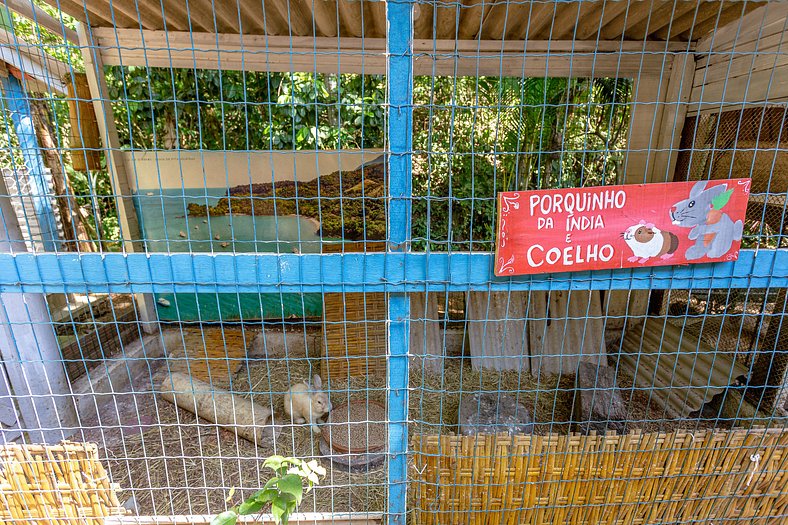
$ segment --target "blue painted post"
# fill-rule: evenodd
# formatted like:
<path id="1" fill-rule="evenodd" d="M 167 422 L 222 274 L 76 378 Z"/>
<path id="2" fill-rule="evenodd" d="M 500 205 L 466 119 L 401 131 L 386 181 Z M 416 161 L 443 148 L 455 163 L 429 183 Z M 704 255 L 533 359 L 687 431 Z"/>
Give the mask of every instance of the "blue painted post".
<path id="1" fill-rule="evenodd" d="M 388 160 L 389 194 L 388 233 L 388 252 L 408 251 L 411 229 L 411 175 L 413 74 L 412 69 L 412 0 L 390 0 L 386 5 L 388 26 L 387 37 L 387 77 L 389 105 L 388 124 L 389 155 Z M 409 333 L 409 299 L 406 293 L 390 293 L 388 303 L 388 405 L 389 423 L 388 432 L 389 454 L 388 483 L 388 523 L 396 525 L 404 525 L 406 520 L 407 472 L 408 367 Z M 397 269 L 392 265 L 386 265 L 386 276 L 396 279 Z"/>
<path id="2" fill-rule="evenodd" d="M 34 129 L 31 108 L 22 84 L 13 75 L 0 76 L 5 106 L 9 110 L 20 145 L 25 164 L 28 170 L 30 192 L 35 212 L 39 225 L 41 240 L 46 251 L 55 251 L 55 244 L 58 238 L 55 216 L 51 201 L 48 195 L 48 186 L 45 175 L 45 169 Z"/>

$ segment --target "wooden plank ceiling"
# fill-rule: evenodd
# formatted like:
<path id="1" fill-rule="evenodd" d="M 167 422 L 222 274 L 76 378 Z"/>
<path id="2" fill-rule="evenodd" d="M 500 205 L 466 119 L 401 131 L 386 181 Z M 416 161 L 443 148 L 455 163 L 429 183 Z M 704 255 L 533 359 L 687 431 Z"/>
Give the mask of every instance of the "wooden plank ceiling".
<path id="1" fill-rule="evenodd" d="M 429 40 L 481 39 L 486 40 L 611 40 L 696 41 L 714 30 L 736 20 L 766 2 L 675 0 L 597 0 L 566 2 L 515 0 L 460 0 L 454 2 L 432 0 L 418 3 L 415 10 L 415 38 Z M 51 4 L 93 27 L 102 27 L 258 35 L 384 38 L 386 29 L 385 2 L 362 0 L 199 0 L 46 0 Z"/>

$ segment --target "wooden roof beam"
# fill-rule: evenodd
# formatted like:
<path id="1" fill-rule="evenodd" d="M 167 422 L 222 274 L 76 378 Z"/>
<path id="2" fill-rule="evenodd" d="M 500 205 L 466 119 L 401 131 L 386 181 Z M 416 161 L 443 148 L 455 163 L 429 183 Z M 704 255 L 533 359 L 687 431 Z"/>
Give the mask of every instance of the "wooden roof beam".
<path id="1" fill-rule="evenodd" d="M 77 32 L 65 26 L 61 20 L 55 18 L 48 14 L 40 8 L 31 3 L 30 0 L 4 0 L 8 8 L 20 15 L 32 21 L 42 27 L 45 28 L 59 36 L 63 36 L 68 42 L 78 44 L 78 37 Z"/>
<path id="2" fill-rule="evenodd" d="M 606 26 L 627 10 L 629 3 L 621 1 L 605 2 L 601 8 L 601 16 L 591 16 L 581 19 L 576 30 L 576 39 L 581 40 L 586 40 L 598 34 Z"/>
<path id="3" fill-rule="evenodd" d="M 527 25 L 527 33 L 523 36 L 530 40 L 542 38 L 542 35 L 546 32 L 549 34 L 554 19 L 555 11 L 555 5 L 548 3 L 532 3 L 532 8 Z"/>
<path id="4" fill-rule="evenodd" d="M 111 25 L 111 19 L 107 19 L 103 17 L 86 10 L 84 5 L 74 0 L 59 0 L 59 8 L 65 13 L 81 22 L 90 23 L 90 25 L 96 25 L 95 21 L 100 21 L 104 25 Z"/>
<path id="5" fill-rule="evenodd" d="M 386 41 L 382 38 L 343 38 L 338 49 L 336 37 L 298 37 L 153 31 L 126 29 L 97 28 L 93 31 L 100 55 L 107 65 L 137 65 L 159 67 L 260 71 L 302 71 L 306 72 L 383 74 L 386 70 Z M 671 46 L 661 42 L 638 42 L 526 41 L 474 40 L 440 41 L 422 39 L 414 41 L 414 73 L 442 75 L 545 76 L 631 76 L 658 75 L 663 71 L 666 55 L 676 50 L 686 51 L 687 44 Z M 143 39 L 149 47 L 144 50 L 140 49 Z M 123 40 L 124 46 L 117 46 L 116 39 Z M 240 51 L 247 51 L 242 57 Z"/>
<path id="6" fill-rule="evenodd" d="M 684 15 L 678 18 L 674 18 L 670 24 L 654 33 L 653 36 L 662 40 L 671 40 L 676 38 L 690 29 L 696 24 L 715 14 L 719 8 L 718 2 L 704 2 L 694 6 L 691 10 Z"/>
<path id="7" fill-rule="evenodd" d="M 735 2 L 726 7 L 720 6 L 721 12 L 719 11 L 713 16 L 689 29 L 680 36 L 688 40 L 698 40 L 714 30 L 719 29 L 732 22 L 741 18 L 760 5 L 747 2 Z"/>
<path id="8" fill-rule="evenodd" d="M 612 40 L 619 39 L 625 33 L 627 29 L 635 26 L 644 20 L 647 20 L 651 12 L 652 2 L 648 1 L 642 1 L 629 4 L 629 9 L 624 11 L 600 31 L 600 38 L 606 40 Z"/>
<path id="9" fill-rule="evenodd" d="M 306 10 L 311 10 L 314 21 L 316 33 L 331 37 L 337 36 L 337 19 L 338 15 L 337 11 L 338 7 L 334 3 L 330 3 L 324 0 L 302 0 L 305 4 Z"/>
<path id="10" fill-rule="evenodd" d="M 213 20 L 208 18 L 206 13 L 195 5 L 193 1 L 190 1 L 187 10 L 187 4 L 182 0 L 161 0 L 164 6 L 165 17 L 163 21 L 166 25 L 168 30 L 185 31 L 214 31 Z"/>
<path id="11" fill-rule="evenodd" d="M 108 4 L 115 10 L 117 19 L 117 12 L 136 22 L 141 27 L 145 29 L 163 29 L 161 9 L 161 4 L 157 2 L 138 1 L 138 2 L 112 1 Z"/>
<path id="12" fill-rule="evenodd" d="M 696 4 L 691 2 L 668 2 L 654 10 L 649 17 L 625 30 L 625 38 L 629 40 L 640 40 L 644 39 L 649 35 L 667 26 L 674 20 L 695 9 Z"/>
<path id="13" fill-rule="evenodd" d="M 583 19 L 588 18 L 599 20 L 599 16 L 594 15 L 600 11 L 600 6 L 592 3 L 573 4 L 561 5 L 555 20 L 551 37 L 558 40 L 565 39 L 574 39 L 577 32 L 577 29 Z"/>

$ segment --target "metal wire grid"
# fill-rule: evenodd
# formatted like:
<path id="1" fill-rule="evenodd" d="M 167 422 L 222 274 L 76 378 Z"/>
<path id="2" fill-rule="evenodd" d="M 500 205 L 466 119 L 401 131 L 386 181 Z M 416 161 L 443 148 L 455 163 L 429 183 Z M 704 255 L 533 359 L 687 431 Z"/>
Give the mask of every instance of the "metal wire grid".
<path id="1" fill-rule="evenodd" d="M 447 32 L 453 39 L 470 32 L 460 15 L 448 30 L 440 16 L 449 11 L 465 15 L 478 7 L 452 3 L 412 2 L 390 2 L 385 10 L 389 25 L 387 89 L 385 103 L 379 99 L 381 78 L 368 82 L 333 74 L 335 92 L 299 103 L 294 97 L 280 103 L 281 92 L 305 83 L 314 94 L 319 92 L 320 75 L 231 73 L 223 70 L 221 60 L 214 74 L 200 78 L 196 69 L 189 72 L 195 79 L 193 92 L 176 90 L 174 57 L 161 71 L 148 66 L 138 70 L 122 64 L 112 71 L 111 97 L 101 101 L 106 110 L 112 109 L 129 133 L 112 151 L 148 152 L 153 166 L 163 166 L 168 155 L 160 149 L 178 145 L 171 154 L 177 162 L 178 180 L 169 193 L 163 190 L 168 173 L 160 168 L 154 170 L 154 187 L 144 187 L 138 165 L 130 170 L 137 194 L 111 189 L 100 197 L 92 182 L 89 191 L 71 196 L 89 201 L 94 224 L 101 223 L 100 199 L 117 202 L 141 216 L 139 232 L 119 221 L 119 239 L 145 243 L 148 252 L 160 251 L 167 257 L 164 263 L 149 262 L 147 280 L 109 278 L 104 281 L 67 281 L 68 291 L 94 292 L 102 288 L 105 293 L 122 288 L 124 292 L 157 293 L 158 311 L 163 321 L 154 327 L 144 311 L 139 311 L 139 344 L 121 343 L 119 357 L 107 359 L 100 368 L 87 370 L 86 374 L 92 385 L 111 376 L 110 367 L 120 368 L 125 383 L 111 385 L 112 396 L 77 395 L 79 408 L 76 422 L 61 421 L 55 428 L 44 429 L 44 433 L 77 430 L 81 439 L 98 441 L 103 448 L 111 477 L 121 483 L 143 513 L 168 514 L 215 512 L 223 509 L 232 487 L 251 492 L 265 482 L 259 467 L 259 456 L 272 452 L 319 458 L 323 456 L 304 428 L 288 428 L 270 450 L 253 446 L 234 435 L 201 422 L 187 412 L 172 407 L 155 395 L 159 372 L 171 373 L 182 369 L 195 378 L 199 367 L 206 363 L 208 383 L 214 388 L 221 387 L 256 400 L 260 396 L 262 406 L 274 408 L 290 383 L 309 378 L 319 370 L 320 357 L 326 351 L 319 335 L 327 321 L 309 314 L 309 296 L 321 297 L 328 293 L 387 293 L 387 319 L 344 319 L 341 324 L 386 325 L 389 339 L 387 376 L 328 383 L 333 402 L 349 397 L 387 401 L 388 451 L 385 466 L 366 474 L 348 474 L 335 467 L 324 484 L 303 506 L 319 510 L 367 512 L 385 509 L 394 522 L 404 522 L 407 507 L 407 446 L 409 435 L 457 432 L 455 413 L 463 397 L 478 393 L 492 393 L 499 401 L 505 392 L 530 411 L 536 433 L 566 433 L 577 422 L 573 410 L 575 386 L 572 381 L 575 369 L 561 369 L 557 376 L 544 374 L 545 358 L 531 351 L 530 332 L 548 332 L 555 323 L 564 327 L 555 334 L 564 358 L 573 358 L 583 353 L 569 344 L 585 345 L 591 340 L 605 342 L 586 354 L 615 368 L 617 381 L 628 407 L 624 430 L 639 428 L 643 430 L 726 428 L 741 419 L 742 401 L 733 407 L 733 414 L 715 411 L 714 398 L 693 417 L 676 418 L 660 395 L 668 391 L 683 392 L 691 389 L 673 379 L 664 384 L 640 385 L 619 358 L 625 351 L 625 334 L 642 332 L 650 318 L 667 319 L 680 329 L 680 339 L 694 334 L 690 326 L 699 317 L 706 327 L 716 314 L 722 317 L 721 333 L 727 319 L 757 315 L 779 322 L 781 313 L 765 308 L 783 269 L 775 255 L 772 266 L 760 267 L 749 275 L 736 274 L 735 288 L 724 293 L 729 310 L 714 310 L 717 291 L 706 291 L 697 273 L 661 273 L 659 278 L 628 276 L 628 286 L 602 279 L 569 276 L 567 281 L 533 280 L 533 289 L 492 282 L 487 274 L 469 272 L 470 278 L 461 284 L 428 276 L 425 281 L 415 281 L 407 290 L 388 278 L 397 274 L 382 273 L 388 289 L 373 285 L 370 275 L 381 275 L 376 265 L 401 264 L 397 251 L 447 252 L 447 260 L 470 267 L 476 265 L 472 256 L 465 257 L 465 252 L 485 252 L 493 246 L 494 234 L 490 220 L 496 190 L 516 188 L 536 188 L 620 182 L 637 153 L 672 152 L 674 139 L 682 138 L 681 155 L 689 155 L 688 165 L 705 153 L 705 144 L 698 140 L 700 126 L 685 125 L 684 131 L 666 126 L 671 139 L 661 149 L 653 139 L 665 130 L 652 121 L 644 147 L 633 147 L 634 134 L 612 128 L 613 121 L 628 123 L 640 110 L 669 104 L 641 101 L 647 84 L 639 78 L 576 76 L 570 67 L 569 80 L 533 78 L 533 69 L 523 61 L 521 70 L 504 69 L 502 52 L 496 75 L 489 73 L 490 67 L 480 62 L 462 70 L 456 61 L 460 56 L 437 49 L 437 39 L 432 48 L 415 52 L 409 35 L 415 23 L 421 31 L 429 19 L 433 38 Z M 280 149 L 274 131 L 274 110 L 281 106 L 289 113 L 290 143 L 297 143 L 299 112 L 314 113 L 316 120 L 336 110 L 338 128 L 358 126 L 359 149 L 379 148 L 373 158 L 382 153 L 388 166 L 382 181 L 383 193 L 377 187 L 367 190 L 367 177 L 362 174 L 360 191 L 349 197 L 343 190 L 334 194 L 317 179 L 315 193 L 304 194 L 308 181 L 299 178 L 297 154 L 288 153 L 293 178 L 291 194 L 277 196 L 278 181 L 272 178 L 269 196 L 242 196 L 246 188 L 254 194 L 256 175 L 251 157 L 238 172 L 232 172 L 228 150 Z M 341 260 L 361 272 L 359 276 L 346 273 L 341 266 L 313 266 L 303 254 L 319 252 L 320 240 L 304 235 L 309 223 L 297 220 L 287 235 L 283 208 L 299 216 L 311 205 L 321 226 L 338 216 L 341 230 L 356 217 L 349 217 L 349 208 L 359 209 L 364 221 L 354 230 L 359 241 L 379 241 L 377 221 L 386 221 L 385 239 L 390 250 L 377 259 L 368 254 Z M 554 52 L 537 49 L 533 54 L 545 57 L 544 76 L 550 72 L 550 62 L 574 57 L 595 59 L 602 54 L 581 47 L 577 28 L 568 34 L 559 21 L 578 26 L 591 2 L 580 2 L 574 12 L 567 4 L 507 2 L 494 7 L 503 9 L 503 28 L 509 28 L 509 11 L 541 13 L 541 33 L 560 35 L 571 42 L 569 48 Z M 31 326 L 37 346 L 45 349 L 47 333 L 53 330 L 52 318 L 41 317 L 30 301 L 17 311 L 5 292 L 3 307 L 8 326 Z M 721 27 L 737 8 L 748 12 L 748 1 L 739 6 L 668 6 L 658 13 L 667 18 L 691 15 L 690 20 Z M 767 178 L 763 219 L 753 230 L 752 239 L 773 238 L 780 245 L 784 230 L 772 234 L 770 223 L 784 221 L 785 205 L 771 206 L 772 194 L 782 191 L 770 185 L 780 161 L 775 159 L 772 170 L 753 174 Z M 194 214 L 195 206 L 217 206 L 225 197 L 224 192 L 210 193 L 209 172 L 218 165 L 226 186 L 227 229 L 217 233 L 213 230 L 213 218 Z M 186 266 L 176 261 L 176 252 L 196 253 L 203 250 L 237 256 L 224 269 L 236 270 L 225 274 L 205 273 L 199 259 L 191 258 Z M 510 370 L 493 371 L 473 367 L 474 359 L 491 362 L 493 368 L 507 357 L 496 355 L 495 344 L 514 340 L 521 348 L 520 365 Z M 273 226 L 263 233 L 257 221 L 252 219 L 250 239 L 236 238 L 246 219 L 244 206 L 256 209 L 259 204 L 272 207 Z M 714 137 L 743 136 L 745 113 L 737 113 L 732 125 L 724 112 L 718 117 L 697 117 L 713 121 Z M 646 29 L 658 21 L 654 10 L 643 11 L 638 3 L 604 3 L 605 9 L 617 10 L 618 15 L 607 15 L 607 21 L 636 11 Z M 412 81 L 414 63 L 422 56 L 455 60 L 450 77 L 437 59 L 426 76 Z M 279 256 L 276 270 L 246 265 L 240 254 L 268 252 Z M 24 396 L 16 393 L 8 397 L 18 401 L 24 429 L 36 428 L 27 419 L 52 410 L 39 404 L 23 407 Z M 277 351 L 265 336 L 263 354 L 252 357 L 230 352 L 252 347 L 257 333 L 269 334 L 282 341 Z M 8 283 L 10 292 L 36 291 L 35 280 L 15 263 L 14 282 Z M 185 185 L 189 175 L 183 167 L 191 144 L 197 149 L 197 194 Z M 375 128 L 363 115 L 359 123 L 342 121 L 343 111 L 352 109 L 364 114 L 379 112 L 386 120 Z M 289 280 L 294 274 L 282 266 L 290 264 L 309 271 L 320 270 L 318 280 L 307 285 Z M 651 315 L 642 307 L 650 302 L 650 286 L 665 289 L 661 315 Z M 181 127 L 181 108 L 196 107 L 196 130 Z M 730 58 L 755 57 L 759 51 L 713 50 L 711 54 Z M 155 93 L 150 79 L 159 71 L 173 92 Z M 216 27 L 225 22 L 227 11 L 212 4 L 208 17 Z M 634 57 L 644 62 L 656 51 L 630 50 L 619 54 L 619 61 Z M 765 100 L 755 117 L 762 137 L 766 113 L 784 109 L 763 109 L 773 101 Z M 268 93 L 264 101 L 248 99 L 252 83 L 264 86 Z M 243 37 L 235 53 L 242 63 L 258 52 L 247 49 Z M 110 8 L 105 15 L 118 25 L 128 21 L 128 14 Z M 781 151 L 780 132 L 772 145 L 759 138 L 755 148 Z M 358 52 L 344 49 L 339 38 L 336 50 L 326 54 L 352 59 Z M 136 121 L 133 116 L 135 104 L 150 110 L 150 120 Z M 207 142 L 222 150 L 218 164 L 210 164 Z M 359 99 L 344 99 L 343 83 L 360 89 Z M 141 20 L 150 16 L 152 7 L 135 5 L 130 9 Z M 738 377 L 728 370 L 729 384 L 720 385 L 723 393 L 736 390 Z M 739 331 L 733 352 L 742 352 L 745 328 L 742 324 L 732 330 Z M 161 213 L 162 230 L 154 231 L 151 225 L 159 219 L 144 218 L 151 209 Z M 290 49 L 268 50 L 271 54 L 300 58 L 292 43 Z M 714 361 L 720 356 L 714 347 L 709 351 L 697 343 L 696 351 Z M 241 25 L 246 18 L 243 5 L 228 9 Z M 41 354 L 39 365 L 64 362 L 59 356 Z M 263 112 L 262 129 L 251 126 L 253 111 Z M 385 205 L 385 216 L 369 215 L 369 205 Z M 308 154 L 315 173 L 322 173 L 318 154 Z M 668 59 L 656 65 L 660 78 L 669 74 Z M 218 138 L 207 139 L 210 118 L 218 127 Z M 775 413 L 764 419 L 769 426 L 783 426 L 782 421 Z M 109 257 L 101 268 L 110 274 L 119 260 Z M 452 485 L 459 488 L 468 483 L 456 473 L 449 478 Z M 453 305 L 449 292 L 464 292 L 460 307 Z M 472 347 L 470 333 L 481 331 L 483 343 Z M 716 100 L 700 100 L 699 109 L 723 105 Z M 14 231 L 5 208 L 3 214 L 6 236 Z M 339 187 L 352 191 L 341 184 L 351 170 L 337 170 Z M 538 128 L 528 143 L 523 140 L 527 125 Z M 611 297 L 622 294 L 624 308 L 616 310 Z M 414 355 L 423 356 L 422 367 L 407 364 Z M 231 184 L 231 175 L 241 175 L 249 184 Z M 273 173 L 280 168 L 271 154 L 266 160 Z M 118 309 L 113 307 L 111 322 L 122 324 Z M 138 130 L 150 126 L 150 138 L 139 138 Z M 744 360 L 750 375 L 755 369 L 757 360 Z M 700 384 L 703 394 L 714 393 L 711 383 Z M 285 3 L 286 22 L 294 16 L 290 3 Z M 54 110 L 55 128 L 67 127 Z M 243 300 L 259 305 L 254 313 L 244 307 Z M 28 390 L 35 390 L 32 380 L 34 372 L 27 371 Z M 599 141 L 594 137 L 600 126 L 608 135 Z M 41 259 L 31 259 L 39 271 L 46 272 Z M 210 277 L 200 282 L 183 270 Z M 781 38 L 776 51 L 768 52 L 778 58 L 782 57 Z M 229 84 L 240 83 L 240 91 L 231 95 Z M 614 421 L 601 421 L 602 430 L 612 428 Z M 371 349 L 362 347 L 361 359 L 370 357 Z M 61 415 L 69 413 L 62 404 L 53 409 Z M 317 73 L 321 54 L 314 54 L 314 69 Z M 187 4 L 186 14 L 203 20 Z M 116 48 L 127 47 L 116 32 Z M 758 344 L 753 342 L 744 352 L 757 352 Z M 524 96 L 532 91 L 539 97 L 528 102 Z M 190 23 L 184 29 L 190 34 L 199 32 Z M 537 30 L 527 23 L 525 38 Z M 205 97 L 210 82 L 215 90 L 212 97 Z M 365 5 L 360 11 L 362 20 L 370 15 Z M 317 129 L 314 141 L 318 149 L 322 139 Z M 737 151 L 746 149 L 734 143 L 725 147 Z M 336 150 L 344 149 L 341 135 L 336 142 Z M 339 22 L 345 17 L 340 7 L 335 14 Z M 237 268 L 254 269 L 252 274 L 243 274 Z M 600 102 L 598 92 L 605 91 L 608 98 Z M 604 13 L 597 29 L 603 35 Z M 354 158 L 355 153 L 341 152 L 343 158 Z M 291 28 L 287 33 L 293 42 L 297 35 Z M 473 515 L 480 515 L 490 510 L 480 507 Z M 323 156 L 335 156 L 341 153 L 320 151 Z M 414 304 L 424 299 L 421 314 Z M 176 313 L 167 320 L 166 309 L 173 309 Z M 498 329 L 500 341 L 488 336 Z M 413 11 L 421 13 L 415 21 L 409 18 Z M 108 246 L 116 239 L 99 238 Z M 237 130 L 242 138 L 231 137 L 231 130 Z M 57 259 L 60 270 L 69 262 Z M 152 268 L 169 272 L 160 277 Z M 406 294 L 427 289 L 425 295 Z M 210 371 L 213 364 L 220 365 L 219 372 Z M 25 48 L 26 44 L 16 41 L 15 48 Z M 167 11 L 162 4 L 161 15 L 166 20 Z M 317 21 L 312 21 L 312 31 L 317 33 Z M 180 218 L 166 212 L 175 208 Z M 752 330 L 756 330 L 764 325 L 761 319 Z M 647 155 L 646 166 L 656 161 Z M 262 303 L 273 298 L 274 307 Z M 760 286 L 753 285 L 751 279 L 760 279 Z M 274 15 L 280 23 L 284 12 Z M 659 176 L 673 176 L 667 169 Z M 724 280 L 711 282 L 721 288 Z M 666 342 L 666 328 L 659 337 Z M 552 129 L 545 123 L 554 117 Z M 167 119 L 174 113 L 175 125 Z M 7 125 L 7 136 L 12 136 L 11 127 Z M 39 197 L 33 194 L 24 196 L 34 200 Z M 264 24 L 267 10 L 262 5 Z M 688 38 L 681 38 L 689 50 Z M 523 54 L 532 52 L 524 45 Z M 273 270 L 274 279 L 265 277 Z M 448 520 L 460 519 L 455 513 Z M 694 373 L 697 359 L 691 366 Z"/>

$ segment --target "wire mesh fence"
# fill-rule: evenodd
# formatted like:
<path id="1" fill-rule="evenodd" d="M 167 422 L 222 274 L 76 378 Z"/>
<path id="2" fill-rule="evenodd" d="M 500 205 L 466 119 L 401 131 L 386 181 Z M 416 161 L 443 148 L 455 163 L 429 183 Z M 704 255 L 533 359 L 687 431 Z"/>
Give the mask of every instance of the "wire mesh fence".
<path id="1" fill-rule="evenodd" d="M 370 1 L 172 2 L 7 0 L 1 7 L 0 218 L 0 519 L 14 523 L 69 522 L 119 523 L 146 515 L 203 524 L 264 488 L 273 474 L 263 461 L 272 454 L 318 462 L 327 473 L 296 507 L 311 522 L 388 523 L 780 523 L 786 520 L 788 351 L 784 325 L 787 283 L 785 141 L 788 69 L 783 43 L 788 3 L 752 1 Z M 499 192 L 752 178 L 739 259 L 721 263 L 497 278 L 493 275 Z"/>

